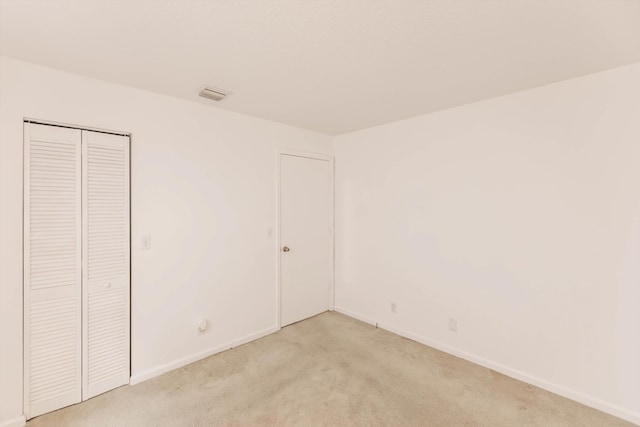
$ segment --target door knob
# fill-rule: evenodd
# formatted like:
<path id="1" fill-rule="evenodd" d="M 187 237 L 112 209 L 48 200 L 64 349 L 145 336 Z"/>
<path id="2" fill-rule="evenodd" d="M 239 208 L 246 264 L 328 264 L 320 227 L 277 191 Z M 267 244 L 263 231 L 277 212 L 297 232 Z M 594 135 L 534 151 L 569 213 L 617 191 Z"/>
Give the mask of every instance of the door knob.
<path id="1" fill-rule="evenodd" d="M 290 250 L 290 248 L 286 246 L 285 245 L 282 249 L 283 252 L 289 252 Z"/>

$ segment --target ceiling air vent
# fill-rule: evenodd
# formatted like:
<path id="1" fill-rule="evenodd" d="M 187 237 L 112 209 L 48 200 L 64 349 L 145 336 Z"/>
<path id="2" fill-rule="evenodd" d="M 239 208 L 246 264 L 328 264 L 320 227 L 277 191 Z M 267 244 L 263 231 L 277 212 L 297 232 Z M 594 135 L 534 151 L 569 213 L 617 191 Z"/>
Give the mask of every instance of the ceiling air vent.
<path id="1" fill-rule="evenodd" d="M 221 89 L 210 87 L 206 87 L 199 92 L 199 96 L 213 100 L 218 102 L 222 100 L 227 96 L 232 93 Z"/>

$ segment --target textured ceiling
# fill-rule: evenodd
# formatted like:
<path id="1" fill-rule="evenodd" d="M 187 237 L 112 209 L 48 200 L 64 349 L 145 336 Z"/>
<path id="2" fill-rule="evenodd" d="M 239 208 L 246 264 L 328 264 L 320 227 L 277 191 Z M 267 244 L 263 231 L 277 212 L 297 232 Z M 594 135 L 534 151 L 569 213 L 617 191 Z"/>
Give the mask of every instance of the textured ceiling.
<path id="1" fill-rule="evenodd" d="M 198 1 L 0 0 L 0 54 L 59 69 L 161 93 L 330 134 L 343 133 L 640 61 L 640 0 L 504 0 L 388 1 L 354 0 L 331 1 L 293 0 Z M 199 89 L 208 84 L 232 91 L 233 95 L 219 104 L 196 97 Z"/>

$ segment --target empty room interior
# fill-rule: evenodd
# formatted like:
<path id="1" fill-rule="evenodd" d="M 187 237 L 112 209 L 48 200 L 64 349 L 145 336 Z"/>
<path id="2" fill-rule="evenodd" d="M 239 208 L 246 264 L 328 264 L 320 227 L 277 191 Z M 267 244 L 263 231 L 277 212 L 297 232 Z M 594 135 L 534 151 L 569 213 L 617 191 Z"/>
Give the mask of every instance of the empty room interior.
<path id="1" fill-rule="evenodd" d="M 94 0 L 0 0 L 0 427 L 37 426 L 640 426 L 640 0 L 218 0 Z"/>

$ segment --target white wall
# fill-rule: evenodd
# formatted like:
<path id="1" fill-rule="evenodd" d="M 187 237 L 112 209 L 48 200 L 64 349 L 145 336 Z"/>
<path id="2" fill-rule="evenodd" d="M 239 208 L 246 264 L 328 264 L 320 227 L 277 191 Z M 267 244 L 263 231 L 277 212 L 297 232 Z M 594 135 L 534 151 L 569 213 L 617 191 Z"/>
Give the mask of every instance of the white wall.
<path id="1" fill-rule="evenodd" d="M 337 137 L 334 141 L 336 161 L 336 308 L 398 332 L 640 423 L 640 63 L 622 68 Z M 448 331 L 448 318 L 458 319 L 458 333 Z M 390 311 L 390 302 L 397 303 L 397 314 Z"/>
<path id="2" fill-rule="evenodd" d="M 326 153 L 331 153 L 331 138 L 324 135 L 138 90 L 48 69 L 0 57 L 0 344 L 0 424 L 22 415 L 22 120 L 26 117 L 132 132 L 132 372 L 135 382 L 208 353 L 276 329 L 275 235 L 276 215 L 276 159 L 278 147 Z M 202 316 L 210 320 L 210 330 L 200 337 L 196 332 L 197 320 Z M 151 234 L 152 250 L 139 250 L 143 234 Z M 273 228 L 273 238 L 267 235 L 268 226 Z"/>

